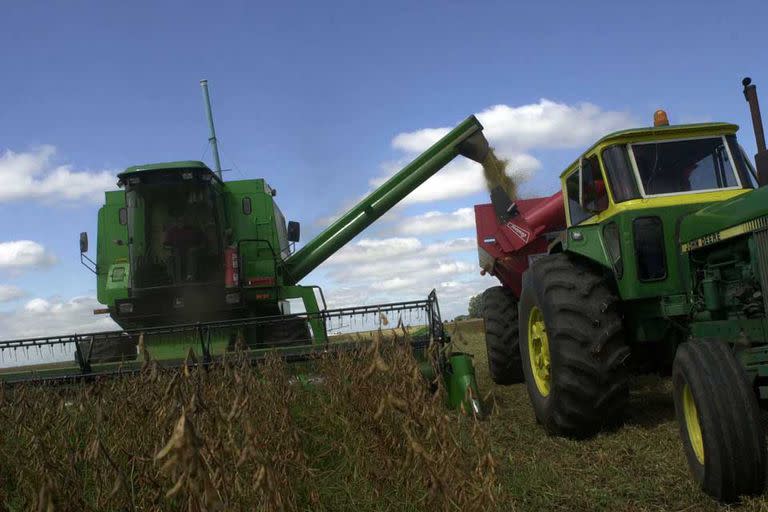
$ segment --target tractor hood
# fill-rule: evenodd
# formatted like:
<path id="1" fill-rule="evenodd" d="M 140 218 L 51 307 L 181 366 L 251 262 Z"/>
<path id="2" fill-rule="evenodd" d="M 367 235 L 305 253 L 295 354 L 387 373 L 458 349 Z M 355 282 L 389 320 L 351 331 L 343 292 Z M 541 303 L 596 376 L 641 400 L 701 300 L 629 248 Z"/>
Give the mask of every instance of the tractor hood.
<path id="1" fill-rule="evenodd" d="M 767 224 L 768 219 L 758 220 L 768 216 L 768 186 L 750 191 L 731 199 L 712 204 L 685 217 L 682 221 L 680 227 L 680 241 L 685 245 L 684 249 L 691 249 L 748 232 Z"/>

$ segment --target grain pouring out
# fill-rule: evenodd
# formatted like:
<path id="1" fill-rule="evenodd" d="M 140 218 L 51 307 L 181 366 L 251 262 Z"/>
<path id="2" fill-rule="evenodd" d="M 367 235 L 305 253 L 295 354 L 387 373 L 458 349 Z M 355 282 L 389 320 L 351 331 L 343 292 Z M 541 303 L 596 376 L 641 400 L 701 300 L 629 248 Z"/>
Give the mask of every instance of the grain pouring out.
<path id="1" fill-rule="evenodd" d="M 507 173 L 507 168 L 509 164 L 509 160 L 499 158 L 495 153 L 494 148 L 489 148 L 487 154 L 481 163 L 483 168 L 484 175 L 489 192 L 498 186 L 504 190 L 511 200 L 517 199 L 517 184 Z"/>

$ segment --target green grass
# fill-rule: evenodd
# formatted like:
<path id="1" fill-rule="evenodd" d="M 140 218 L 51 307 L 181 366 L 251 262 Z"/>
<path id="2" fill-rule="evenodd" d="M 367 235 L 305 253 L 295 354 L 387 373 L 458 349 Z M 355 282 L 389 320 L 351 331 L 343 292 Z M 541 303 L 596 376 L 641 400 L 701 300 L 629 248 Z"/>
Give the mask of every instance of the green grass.
<path id="1" fill-rule="evenodd" d="M 494 456 L 499 463 L 497 470 L 498 483 L 502 488 L 502 502 L 515 503 L 518 510 L 611 510 L 634 511 L 668 510 L 712 511 L 717 510 L 768 511 L 768 498 L 751 498 L 736 506 L 726 507 L 716 503 L 698 489 L 689 475 L 675 418 L 669 379 L 645 376 L 633 379 L 627 419 L 624 425 L 614 432 L 603 433 L 588 441 L 575 441 L 546 435 L 535 419 L 524 384 L 498 386 L 491 381 L 488 371 L 481 321 L 469 321 L 448 327 L 458 348 L 473 353 L 480 387 L 494 405 L 494 410 L 488 422 Z"/>

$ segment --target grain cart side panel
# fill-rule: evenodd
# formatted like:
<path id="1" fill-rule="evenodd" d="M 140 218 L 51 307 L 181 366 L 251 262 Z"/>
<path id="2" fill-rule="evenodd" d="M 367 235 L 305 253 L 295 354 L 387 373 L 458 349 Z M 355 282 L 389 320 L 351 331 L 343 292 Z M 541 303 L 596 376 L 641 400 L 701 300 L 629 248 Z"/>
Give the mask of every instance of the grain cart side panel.
<path id="1" fill-rule="evenodd" d="M 475 205 L 476 230 L 479 261 L 483 272 L 496 276 L 504 286 L 512 290 L 516 297 L 520 296 L 522 274 L 536 258 L 547 253 L 550 245 L 559 235 L 565 224 L 561 193 L 548 197 L 515 200 L 510 214 L 500 219 L 496 207 L 492 204 Z"/>

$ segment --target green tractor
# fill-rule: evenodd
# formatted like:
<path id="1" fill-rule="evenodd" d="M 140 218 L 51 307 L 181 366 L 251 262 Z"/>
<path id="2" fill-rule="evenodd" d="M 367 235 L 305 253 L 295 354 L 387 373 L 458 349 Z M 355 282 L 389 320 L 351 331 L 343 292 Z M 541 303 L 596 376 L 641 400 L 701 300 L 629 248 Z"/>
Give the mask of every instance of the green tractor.
<path id="1" fill-rule="evenodd" d="M 537 419 L 549 433 L 581 438 L 620 423 L 628 400 L 629 376 L 641 372 L 671 373 L 676 414 L 690 470 L 705 492 L 724 502 L 763 492 L 766 479 L 766 441 L 758 407 L 768 399 L 768 187 L 768 159 L 755 87 L 745 78 L 744 93 L 750 106 L 758 150 L 755 169 L 736 139 L 737 125 L 722 123 L 670 125 L 663 110 L 656 113 L 653 127 L 626 130 L 605 136 L 580 155 L 561 175 L 562 191 L 550 197 L 514 201 L 495 189 L 491 204 L 475 206 L 481 269 L 497 277 L 503 285 L 486 290 L 483 303 L 490 371 L 495 382 L 503 384 L 525 381 Z"/>

